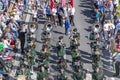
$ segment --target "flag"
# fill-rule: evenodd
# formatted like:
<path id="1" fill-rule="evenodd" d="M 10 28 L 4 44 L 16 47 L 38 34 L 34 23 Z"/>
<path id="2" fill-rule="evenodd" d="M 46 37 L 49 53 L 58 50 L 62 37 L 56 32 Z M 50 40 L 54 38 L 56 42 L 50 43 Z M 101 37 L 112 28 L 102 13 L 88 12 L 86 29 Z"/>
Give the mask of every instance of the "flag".
<path id="1" fill-rule="evenodd" d="M 67 6 L 66 5 L 66 0 L 61 0 L 62 6 L 63 7 Z"/>
<path id="2" fill-rule="evenodd" d="M 74 0 L 70 0 L 70 3 L 73 8 L 74 6 Z"/>
<path id="3" fill-rule="evenodd" d="M 51 7 L 51 10 L 55 7 L 54 0 L 49 1 L 51 2 L 50 9 Z"/>

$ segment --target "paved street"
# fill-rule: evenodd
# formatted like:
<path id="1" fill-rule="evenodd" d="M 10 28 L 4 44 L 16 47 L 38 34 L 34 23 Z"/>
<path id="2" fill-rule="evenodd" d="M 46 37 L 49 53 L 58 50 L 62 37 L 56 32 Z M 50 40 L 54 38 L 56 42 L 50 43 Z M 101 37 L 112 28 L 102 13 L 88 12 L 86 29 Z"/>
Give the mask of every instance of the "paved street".
<path id="1" fill-rule="evenodd" d="M 87 37 L 89 34 L 89 27 L 93 25 L 94 21 L 94 20 L 90 19 L 92 18 L 90 17 L 92 12 L 91 7 L 91 0 L 73 0 L 75 1 L 74 5 L 75 4 L 76 13 L 75 14 L 75 25 L 80 33 L 81 34 L 80 41 L 80 45 L 79 49 L 82 55 L 83 60 L 84 64 L 84 69 L 86 70 L 90 70 L 88 71 L 92 72 L 92 68 L 90 56 L 90 48 L 88 44 L 86 44 L 90 42 L 89 41 Z M 71 76 L 72 74 L 71 61 L 71 57 L 69 53 L 68 46 L 69 48 L 69 36 L 67 36 L 63 33 L 65 33 L 64 28 L 65 27 L 58 27 L 60 26 L 53 28 L 52 37 L 51 43 L 52 45 L 52 49 L 50 65 L 49 64 L 50 68 L 50 76 L 52 79 L 53 80 L 57 80 L 56 78 L 57 70 L 56 72 L 56 67 L 58 59 L 56 53 L 55 47 L 57 40 L 58 42 L 58 37 L 62 35 L 64 36 L 64 41 L 66 44 L 66 49 L 67 51 L 66 58 L 68 65 L 67 71 L 67 75 L 70 80 L 72 80 Z M 45 19 L 41 18 L 38 21 L 38 29 L 36 33 L 37 40 L 36 45 L 37 46 L 36 49 L 38 53 L 41 49 L 41 47 L 42 43 L 41 45 L 40 35 L 44 26 L 44 24 L 46 21 Z M 107 80 L 111 80 L 113 79 L 109 79 L 112 77 L 113 73 L 114 72 L 110 72 L 109 68 L 108 70 L 109 60 L 109 53 L 108 55 L 107 51 L 104 51 L 105 54 L 102 59 L 103 60 L 105 64 L 104 65 L 104 72 L 107 78 Z M 32 76 L 32 80 L 36 80 L 36 70 L 35 72 Z M 116 80 L 119 80 L 120 76 L 119 78 L 114 79 Z M 72 30 L 75 27 L 71 27 Z M 31 23 L 31 20 L 30 21 Z"/>
<path id="2" fill-rule="evenodd" d="M 78 29 L 79 33 L 80 31 L 81 37 L 80 44 L 81 46 L 79 48 L 80 51 L 83 57 L 82 57 L 84 62 L 84 66 L 85 70 L 87 69 L 92 72 L 92 68 L 90 56 L 90 48 L 88 44 L 86 43 L 89 43 L 89 39 L 88 41 L 87 37 L 89 34 L 89 27 L 93 25 L 94 21 L 95 20 L 90 19 L 92 18 L 90 17 L 92 12 L 91 7 L 91 0 L 73 0 L 75 1 L 74 5 L 75 4 L 76 13 L 75 14 L 75 25 Z M 63 28 L 59 27 L 55 27 L 52 33 L 52 40 L 51 42 L 53 50 L 51 57 L 50 70 L 50 75 L 55 76 L 56 76 L 56 64 L 58 60 L 58 58 L 56 56 L 55 48 L 56 40 L 57 42 L 59 36 L 62 35 L 64 35 L 64 40 L 64 41 L 67 45 L 67 49 L 69 46 L 69 41 L 68 36 L 65 35 L 64 34 L 64 28 L 62 27 Z M 43 19 L 39 19 L 39 27 L 36 34 L 38 35 L 36 35 L 37 37 L 37 47 L 38 45 L 37 49 L 38 53 L 40 51 L 41 47 L 40 35 L 42 31 L 42 29 L 44 25 L 45 20 Z M 66 59 L 67 57 L 68 67 L 67 72 L 70 79 L 71 80 L 71 78 L 70 77 L 72 72 L 71 67 L 71 56 L 69 54 L 69 50 L 67 53 Z M 113 72 L 111 72 L 107 69 L 109 68 L 104 66 L 104 72 L 107 78 L 107 80 L 110 80 L 111 76 L 112 78 Z M 105 65 L 109 65 L 109 63 L 108 58 L 104 57 L 101 59 L 104 61 Z M 116 80 L 119 80 L 117 77 Z M 73 26 L 71 29 L 74 28 Z M 109 57 L 109 54 L 105 54 L 108 55 Z M 105 52 L 107 52 L 106 50 Z"/>

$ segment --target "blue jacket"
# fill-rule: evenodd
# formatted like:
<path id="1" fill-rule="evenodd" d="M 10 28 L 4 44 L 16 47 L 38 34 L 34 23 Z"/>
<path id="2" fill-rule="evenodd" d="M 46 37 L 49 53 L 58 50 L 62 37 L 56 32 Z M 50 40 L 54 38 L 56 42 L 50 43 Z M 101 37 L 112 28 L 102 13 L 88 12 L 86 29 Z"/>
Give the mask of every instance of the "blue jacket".
<path id="1" fill-rule="evenodd" d="M 70 25 L 69 20 L 65 20 L 65 27 L 66 29 L 70 28 Z"/>

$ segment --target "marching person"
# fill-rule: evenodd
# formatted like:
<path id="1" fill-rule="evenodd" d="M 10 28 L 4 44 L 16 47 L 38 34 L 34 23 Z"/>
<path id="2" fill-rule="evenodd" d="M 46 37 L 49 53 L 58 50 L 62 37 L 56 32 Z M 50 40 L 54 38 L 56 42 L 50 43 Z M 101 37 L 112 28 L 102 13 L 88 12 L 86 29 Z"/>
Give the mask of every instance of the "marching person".
<path id="1" fill-rule="evenodd" d="M 45 68 L 44 66 L 41 66 L 39 71 L 37 73 L 37 80 L 47 80 L 48 76 L 48 72 Z"/>
<path id="2" fill-rule="evenodd" d="M 23 64 L 19 67 L 21 68 L 16 71 L 16 76 L 22 75 L 26 77 L 24 78 L 27 80 L 29 80 L 30 72 L 27 67 Z"/>
<path id="3" fill-rule="evenodd" d="M 59 42 L 58 40 L 56 44 L 57 52 L 58 57 L 60 57 L 64 58 L 66 53 L 65 49 L 65 45 L 63 41 L 63 36 L 60 36 L 59 38 Z"/>
<path id="4" fill-rule="evenodd" d="M 92 80 L 103 80 L 104 78 L 103 70 L 101 68 L 97 67 L 96 68 L 93 72 L 92 75 Z"/>
<path id="5" fill-rule="evenodd" d="M 25 38 L 26 30 L 24 33 L 23 28 L 23 26 L 19 31 L 19 37 L 21 44 L 21 53 L 24 54 L 24 48 L 25 42 Z"/>
<path id="6" fill-rule="evenodd" d="M 68 80 L 66 75 L 66 71 L 62 68 L 61 68 L 57 76 L 57 80 Z"/>
<path id="7" fill-rule="evenodd" d="M 76 38 L 79 36 L 75 35 L 74 34 L 73 38 L 70 39 L 70 48 L 72 52 L 75 48 L 80 46 L 80 43 L 78 39 Z"/>

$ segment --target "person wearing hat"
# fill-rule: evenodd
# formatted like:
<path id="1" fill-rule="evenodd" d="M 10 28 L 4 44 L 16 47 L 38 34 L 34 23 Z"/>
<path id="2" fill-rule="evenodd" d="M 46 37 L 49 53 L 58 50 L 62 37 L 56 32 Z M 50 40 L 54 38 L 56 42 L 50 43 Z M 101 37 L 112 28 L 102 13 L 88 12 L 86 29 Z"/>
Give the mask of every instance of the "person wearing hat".
<path id="1" fill-rule="evenodd" d="M 50 42 L 51 37 L 51 33 L 46 31 L 42 31 L 44 32 L 41 34 L 41 40 L 43 41 L 48 40 Z"/>
<path id="2" fill-rule="evenodd" d="M 57 80 L 68 80 L 66 74 L 66 70 L 65 72 L 64 68 L 61 68 L 58 73 L 57 76 Z"/>
<path id="3" fill-rule="evenodd" d="M 70 38 L 70 45 L 71 51 L 75 49 L 75 48 L 80 46 L 80 44 L 79 40 L 78 40 L 76 35 L 75 34 L 71 40 Z"/>
<path id="4" fill-rule="evenodd" d="M 93 62 L 97 62 L 96 61 L 100 60 L 101 53 L 98 46 L 95 46 L 92 52 L 92 58 Z"/>
<path id="5" fill-rule="evenodd" d="M 80 40 L 80 34 L 77 30 L 77 28 L 74 28 L 73 31 L 73 36 L 77 36 L 77 39 Z"/>
<path id="6" fill-rule="evenodd" d="M 35 46 L 32 46 L 28 51 L 28 62 L 30 69 L 31 67 L 32 73 L 33 71 L 33 66 L 35 63 L 35 59 L 36 53 Z"/>
<path id="7" fill-rule="evenodd" d="M 48 65 L 48 64 L 50 61 L 50 50 L 49 50 L 47 45 L 45 46 L 44 47 L 41 51 L 41 53 L 40 51 L 41 58 L 42 56 L 45 61 L 42 62 L 46 65 Z"/>
<path id="8" fill-rule="evenodd" d="M 26 80 L 30 80 L 27 78 L 30 76 L 30 72 L 27 67 L 23 64 L 19 67 L 21 68 L 16 71 L 16 76 L 22 75 L 25 76 Z"/>
<path id="9" fill-rule="evenodd" d="M 56 44 L 57 52 L 58 57 L 62 57 L 63 58 L 64 57 L 66 53 L 65 48 L 65 43 L 63 41 L 63 36 L 60 36 L 59 38 L 59 42 L 58 40 Z"/>
<path id="10" fill-rule="evenodd" d="M 73 80 L 84 80 L 85 78 L 85 71 L 84 73 L 83 69 L 81 69 L 78 67 L 76 67 L 76 69 L 73 73 Z"/>
<path id="11" fill-rule="evenodd" d="M 103 80 L 104 79 L 104 75 L 103 71 L 100 67 L 96 67 L 92 74 L 92 80 Z"/>
<path id="12" fill-rule="evenodd" d="M 41 66 L 39 71 L 37 73 L 37 80 L 47 80 L 48 76 L 48 72 L 46 68 L 43 66 Z"/>
<path id="13" fill-rule="evenodd" d="M 48 50 L 50 50 L 51 46 L 51 45 L 48 40 L 46 40 L 43 42 L 42 49 L 46 46 L 48 46 Z"/>
<path id="14" fill-rule="evenodd" d="M 81 67 L 79 68 L 83 69 L 83 62 L 81 61 L 81 57 L 79 56 L 75 58 L 74 59 L 72 63 L 73 70 L 76 70 L 77 67 Z"/>
<path id="15" fill-rule="evenodd" d="M 65 58 L 61 58 L 58 63 L 57 65 L 58 69 L 59 70 L 63 68 L 65 70 L 67 68 L 67 64 L 65 60 L 63 59 Z"/>
<path id="16" fill-rule="evenodd" d="M 81 57 L 80 51 L 79 53 L 77 46 L 71 53 L 72 58 L 72 62 L 74 62 L 76 58 Z"/>

